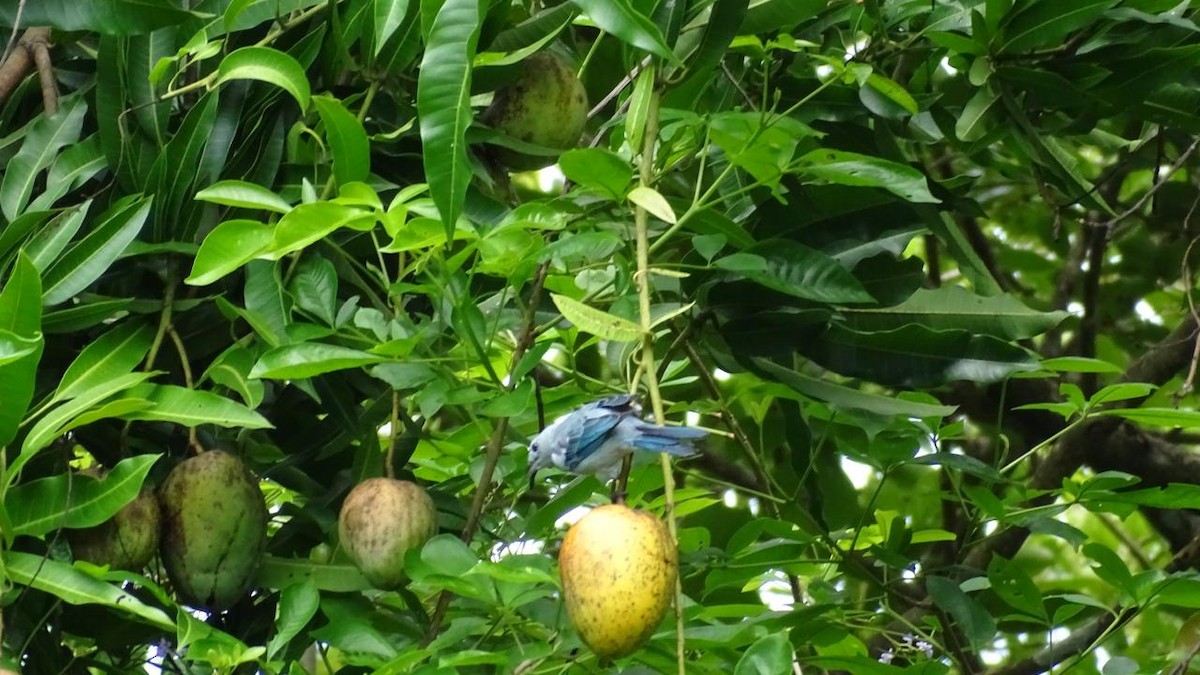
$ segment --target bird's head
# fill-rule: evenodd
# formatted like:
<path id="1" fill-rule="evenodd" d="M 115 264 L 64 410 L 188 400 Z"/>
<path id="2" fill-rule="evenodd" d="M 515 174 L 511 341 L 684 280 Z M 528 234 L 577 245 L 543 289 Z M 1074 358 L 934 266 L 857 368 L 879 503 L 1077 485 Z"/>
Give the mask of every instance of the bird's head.
<path id="1" fill-rule="evenodd" d="M 532 489 L 535 484 L 536 476 L 537 472 L 546 466 L 549 462 L 548 453 L 543 453 L 539 447 L 539 441 L 536 437 L 529 445 L 528 454 L 529 470 L 528 468 L 529 480 L 529 488 Z"/>

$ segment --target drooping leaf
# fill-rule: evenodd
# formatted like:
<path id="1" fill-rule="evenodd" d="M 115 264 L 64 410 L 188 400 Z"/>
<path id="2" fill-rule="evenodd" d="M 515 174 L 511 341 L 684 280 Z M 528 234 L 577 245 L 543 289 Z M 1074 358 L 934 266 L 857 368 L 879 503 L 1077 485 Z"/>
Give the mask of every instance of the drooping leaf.
<path id="1" fill-rule="evenodd" d="M 51 401 L 60 401 L 72 398 L 86 391 L 102 385 L 115 377 L 129 373 L 142 361 L 151 346 L 154 330 L 149 324 L 133 321 L 126 321 L 85 347 L 65 371 Z"/>
<path id="2" fill-rule="evenodd" d="M 15 583 L 31 587 L 52 595 L 71 605 L 99 604 L 109 607 L 120 613 L 127 614 L 169 634 L 174 634 L 176 624 L 160 609 L 150 606 L 134 595 L 121 589 L 116 585 L 99 580 L 84 572 L 68 565 L 36 555 L 14 551 L 4 551 L 3 562 L 9 578 Z"/>
<path id="3" fill-rule="evenodd" d="M 52 164 L 62 148 L 78 140 L 88 106 L 82 96 L 71 96 L 63 100 L 60 109 L 52 115 L 41 117 L 34 123 L 25 137 L 20 150 L 8 160 L 0 184 L 0 210 L 10 222 L 23 212 L 31 197 L 35 183 L 42 172 Z"/>
<path id="4" fill-rule="evenodd" d="M 120 256 L 141 230 L 150 212 L 152 198 L 133 195 L 116 202 L 100 219 L 87 235 L 68 250 L 45 272 L 43 301 L 47 306 L 65 302 L 100 278 Z"/>
<path id="5" fill-rule="evenodd" d="M 304 69 L 295 58 L 286 53 L 269 47 L 252 46 L 239 49 L 225 56 L 218 69 L 217 84 L 240 79 L 258 80 L 272 84 L 285 90 L 296 100 L 302 111 L 307 110 L 311 96 L 309 81 Z"/>
<path id="6" fill-rule="evenodd" d="M 84 528 L 98 525 L 109 519 L 138 495 L 145 477 L 160 455 L 140 455 L 121 461 L 101 479 L 79 474 L 62 474 L 25 483 L 13 487 L 5 494 L 5 505 L 14 527 L 13 534 L 41 537 L 59 528 Z"/>
<path id="7" fill-rule="evenodd" d="M 208 391 L 194 390 L 172 385 L 144 384 L 130 389 L 129 395 L 144 399 L 153 403 L 151 407 L 124 415 L 125 419 L 172 422 L 188 427 L 210 424 L 223 427 L 253 429 L 272 428 L 271 423 L 258 413 L 242 404 Z"/>
<path id="8" fill-rule="evenodd" d="M 4 402 L 0 407 L 0 447 L 6 446 L 14 439 L 34 392 L 38 364 L 42 353 L 43 345 L 41 330 L 42 311 L 41 294 L 41 279 L 32 262 L 22 253 L 17 258 L 12 272 L 0 292 L 0 328 L 23 342 L 34 341 L 33 350 L 16 360 L 0 365 L 0 401 Z"/>
<path id="9" fill-rule="evenodd" d="M 925 403 L 869 393 L 803 374 L 765 359 L 756 358 L 751 361 L 763 374 L 788 386 L 804 396 L 827 402 L 836 408 L 866 411 L 884 415 L 901 415 L 917 417 L 944 417 L 953 413 L 956 407 Z"/>
<path id="10" fill-rule="evenodd" d="M 935 604 L 954 618 L 955 622 L 964 632 L 973 645 L 984 645 L 994 638 L 996 627 L 995 619 L 980 603 L 963 591 L 957 583 L 944 577 L 928 576 L 925 581 L 927 589 Z"/>
<path id="11" fill-rule="evenodd" d="M 417 91 L 417 105 L 423 149 L 422 156 L 430 193 L 439 210 L 447 241 L 452 239 L 471 176 L 470 164 L 466 147 L 466 132 L 473 118 L 470 102 L 471 68 L 479 36 L 479 0 L 447 0 L 441 7 L 433 21 L 419 75 Z"/>
<path id="12" fill-rule="evenodd" d="M 312 98 L 322 122 L 332 157 L 334 173 L 339 186 L 355 181 L 366 181 L 370 171 L 370 144 L 361 122 L 337 99 L 323 95 Z"/>
<path id="13" fill-rule="evenodd" d="M 679 61 L 656 25 L 647 17 L 641 13 L 627 0 L 572 0 L 597 26 L 633 46 L 675 63 Z"/>
<path id="14" fill-rule="evenodd" d="M 980 296 L 958 286 L 944 286 L 937 289 L 919 289 L 905 302 L 891 307 L 873 308 L 845 308 L 844 313 L 847 325 L 857 330 L 881 331 L 899 328 L 909 324 L 918 324 L 934 330 L 963 330 L 978 334 L 993 335 L 1010 341 L 1034 337 L 1061 323 L 1069 315 L 1063 311 L 1039 312 L 1028 307 L 1012 295 Z"/>

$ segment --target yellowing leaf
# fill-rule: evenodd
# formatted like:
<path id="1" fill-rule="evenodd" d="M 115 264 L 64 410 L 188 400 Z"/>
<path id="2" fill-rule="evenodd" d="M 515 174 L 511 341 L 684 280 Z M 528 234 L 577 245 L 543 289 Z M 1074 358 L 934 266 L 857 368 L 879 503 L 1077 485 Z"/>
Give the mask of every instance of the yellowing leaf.
<path id="1" fill-rule="evenodd" d="M 639 186 L 630 191 L 628 197 L 629 201 L 643 208 L 657 218 L 670 224 L 675 224 L 677 220 L 675 213 L 665 198 L 654 189 L 644 186 Z"/>
<path id="2" fill-rule="evenodd" d="M 640 326 L 628 320 L 589 306 L 566 296 L 551 294 L 552 300 L 561 313 L 581 330 L 595 335 L 604 339 L 621 342 L 631 342 L 639 339 L 643 335 Z"/>

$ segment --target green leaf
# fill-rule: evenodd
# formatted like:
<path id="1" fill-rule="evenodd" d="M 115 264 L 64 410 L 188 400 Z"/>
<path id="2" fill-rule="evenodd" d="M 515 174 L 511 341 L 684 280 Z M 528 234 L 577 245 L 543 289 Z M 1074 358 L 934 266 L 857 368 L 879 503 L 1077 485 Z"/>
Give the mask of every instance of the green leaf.
<path id="1" fill-rule="evenodd" d="M 867 77 L 866 87 L 882 95 L 903 109 L 910 114 L 915 115 L 920 111 L 917 103 L 905 88 L 892 80 L 877 73 L 873 73 Z"/>
<path id="2" fill-rule="evenodd" d="M 215 90 L 207 93 L 188 111 L 182 123 L 151 167 L 150 190 L 155 199 L 154 217 L 152 221 L 152 241 L 163 241 L 171 238 L 190 239 L 194 233 L 189 211 L 194 206 L 193 195 L 202 168 L 201 159 L 213 135 L 220 94 Z"/>
<path id="3" fill-rule="evenodd" d="M 136 321 L 126 321 L 98 338 L 83 349 L 64 373 L 51 401 L 63 401 L 79 395 L 88 390 L 101 386 L 114 378 L 131 372 L 145 357 L 153 340 L 154 330 L 150 325 Z"/>
<path id="4" fill-rule="evenodd" d="M 130 390 L 129 394 L 152 402 L 152 407 L 122 416 L 126 419 L 148 421 L 166 421 L 190 427 L 208 424 L 229 428 L 260 429 L 274 427 L 262 415 L 239 403 L 211 392 L 190 389 L 172 385 L 143 384 Z"/>
<path id="5" fill-rule="evenodd" d="M 713 4 L 698 47 L 688 58 L 687 67 L 687 79 L 677 87 L 686 91 L 696 82 L 709 77 L 729 51 L 730 44 L 737 35 L 748 8 L 749 0 L 716 0 Z"/>
<path id="6" fill-rule="evenodd" d="M 738 31 L 738 35 L 766 33 L 777 34 L 781 31 L 788 31 L 799 23 L 816 17 L 829 4 L 824 0 L 753 0 Z"/>
<path id="7" fill-rule="evenodd" d="M 709 133 L 711 141 L 727 153 L 730 162 L 746 171 L 757 180 L 769 186 L 777 186 L 783 175 L 787 173 L 800 140 L 810 136 L 820 136 L 819 132 L 790 117 L 775 117 L 765 118 L 761 113 L 735 112 L 724 112 L 713 116 L 709 124 Z"/>
<path id="8" fill-rule="evenodd" d="M 29 239 L 24 248 L 25 252 L 39 271 L 45 271 L 63 251 L 78 232 L 92 202 L 90 200 L 61 212 Z"/>
<path id="9" fill-rule="evenodd" d="M 314 256 L 307 256 L 298 266 L 293 276 L 289 289 L 296 302 L 296 307 L 311 314 L 332 327 L 336 321 L 336 308 L 338 285 L 337 271 L 332 263 L 324 257 Z"/>
<path id="10" fill-rule="evenodd" d="M 765 375 L 789 387 L 802 395 L 826 402 L 837 408 L 852 410 L 861 410 L 889 416 L 924 417 L 946 417 L 957 409 L 953 406 L 936 405 L 869 393 L 799 373 L 762 358 L 753 358 L 751 363 Z"/>
<path id="11" fill-rule="evenodd" d="M 1166 428 L 1191 428 L 1200 427 L 1200 411 L 1150 407 L 1142 408 L 1117 409 L 1100 411 L 1094 414 L 1120 417 L 1144 425 Z"/>
<path id="12" fill-rule="evenodd" d="M 607 150 L 599 148 L 583 148 L 566 151 L 558 158 L 558 165 L 566 178 L 577 184 L 602 191 L 615 200 L 621 199 L 625 194 L 629 184 L 633 177 L 633 169 L 626 160 Z"/>
<path id="13" fill-rule="evenodd" d="M 388 360 L 384 357 L 346 347 L 316 342 L 305 342 L 295 344 L 285 345 L 272 349 L 263 355 L 250 372 L 250 378 L 271 379 L 303 379 L 329 372 L 378 363 Z"/>
<path id="14" fill-rule="evenodd" d="M 827 303 L 869 303 L 874 301 L 861 284 L 845 267 L 825 254 L 791 240 L 775 240 L 761 243 L 743 251 L 715 260 L 715 267 L 735 273 L 770 289 L 796 297 Z"/>
<path id="15" fill-rule="evenodd" d="M 373 376 L 383 381 L 396 390 L 414 389 L 437 378 L 437 371 L 427 364 L 419 363 L 380 363 L 369 368 L 368 372 Z"/>
<path id="16" fill-rule="evenodd" d="M 629 201 L 644 209 L 652 215 L 662 221 L 671 224 L 676 223 L 676 215 L 667 200 L 657 191 L 644 185 L 639 185 L 629 192 L 627 196 Z"/>
<path id="17" fill-rule="evenodd" d="M 847 325 L 854 329 L 877 331 L 899 328 L 909 324 L 918 324 L 934 330 L 961 330 L 1012 340 L 1031 338 L 1053 328 L 1070 315 L 1066 311 L 1040 312 L 1029 308 L 1013 295 L 980 296 L 958 286 L 944 286 L 936 289 L 919 289 L 905 302 L 891 307 L 875 308 L 847 308 L 843 310 Z"/>
<path id="18" fill-rule="evenodd" d="M 965 142 L 975 141 L 983 138 L 990 129 L 987 123 L 989 118 L 988 113 L 1000 97 L 990 86 L 986 85 L 977 90 L 964 107 L 955 125 L 955 134 L 958 139 Z"/>
<path id="19" fill-rule="evenodd" d="M 251 46 L 239 49 L 229 54 L 222 60 L 218 70 L 216 84 L 245 79 L 261 81 L 276 85 L 289 93 L 298 103 L 302 112 L 308 109 L 310 98 L 310 88 L 309 81 L 304 69 L 296 59 L 288 54 L 268 47 Z"/>
<path id="20" fill-rule="evenodd" d="M 7 446 L 14 439 L 34 392 L 37 368 L 43 349 L 41 329 L 42 308 L 41 297 L 41 279 L 36 268 L 25 254 L 19 253 L 10 276 L 0 292 L 0 329 L 23 341 L 33 340 L 37 343 L 32 351 L 17 360 L 0 365 L 0 428 L 0 448 Z"/>
<path id="21" fill-rule="evenodd" d="M 792 672 L 793 656 L 793 648 L 786 635 L 782 633 L 773 633 L 757 640 L 742 654 L 734 669 L 734 675 L 775 675 Z"/>
<path id="22" fill-rule="evenodd" d="M 921 172 L 911 167 L 875 157 L 837 150 L 822 149 L 809 152 L 798 160 L 798 170 L 802 173 L 837 184 L 853 186 L 862 186 L 882 188 L 910 202 L 921 203 L 937 203 L 941 201 L 930 193 L 926 178 Z"/>
<path id="23" fill-rule="evenodd" d="M 479 0 L 446 0 L 434 19 L 419 73 L 417 92 L 417 101 L 424 168 L 431 195 L 439 211 L 447 240 L 452 240 L 471 177 L 471 169 L 466 147 L 466 132 L 474 116 L 470 104 L 471 64 L 475 54 L 480 28 Z"/>
<path id="24" fill-rule="evenodd" d="M 189 285 L 200 286 L 211 284 L 265 253 L 271 247 L 276 231 L 270 226 L 254 220 L 238 219 L 222 222 L 206 236 L 194 258 L 192 270 L 184 282 Z"/>
<path id="25" fill-rule="evenodd" d="M 370 172 L 370 143 L 362 124 L 357 117 L 346 109 L 341 101 L 332 97 L 323 95 L 314 97 L 313 101 L 323 124 L 325 134 L 332 157 L 334 174 L 338 185 L 344 185 L 357 181 L 366 181 Z"/>
<path id="26" fill-rule="evenodd" d="M 642 332 L 640 325 L 628 320 L 589 306 L 569 297 L 557 294 L 551 294 L 552 300 L 564 317 L 581 330 L 604 339 L 620 342 L 632 342 L 641 338 Z"/>
<path id="27" fill-rule="evenodd" d="M 514 417 L 521 414 L 530 408 L 534 401 L 534 384 L 532 379 L 525 379 L 512 390 L 488 400 L 480 409 L 480 413 L 489 417 Z"/>
<path id="28" fill-rule="evenodd" d="M 289 559 L 265 554 L 259 567 L 256 583 L 260 587 L 272 589 L 285 589 L 294 585 L 311 582 L 318 590 L 336 593 L 348 593 L 372 589 L 371 585 L 353 563 L 336 564 L 320 563 L 307 559 Z"/>
<path id="29" fill-rule="evenodd" d="M 998 482 L 1003 479 L 1002 475 L 993 467 L 971 456 L 946 452 L 937 452 L 921 455 L 903 463 L 918 465 L 936 465 L 960 471 L 983 479 L 990 482 Z"/>
<path id="30" fill-rule="evenodd" d="M 267 645 L 267 658 L 271 658 L 287 645 L 308 623 L 316 615 L 320 602 L 320 595 L 316 583 L 309 578 L 288 586 L 281 591 L 277 610 L 275 634 Z"/>
<path id="31" fill-rule="evenodd" d="M 1123 371 L 1119 366 L 1098 359 L 1079 357 L 1056 357 L 1042 360 L 1040 365 L 1045 369 L 1057 372 L 1099 373 L 1106 374 L 1115 374 Z"/>
<path id="32" fill-rule="evenodd" d="M 100 144 L 98 134 L 93 134 L 83 141 L 70 146 L 55 160 L 46 177 L 44 189 L 31 201 L 27 210 L 38 211 L 50 208 L 62 197 L 77 189 L 100 172 L 108 168 L 108 163 Z"/>
<path id="33" fill-rule="evenodd" d="M 1051 3 L 1028 3 L 1023 10 L 1014 12 L 1005 17 L 999 51 L 1005 53 L 1020 52 L 1043 46 L 1060 46 L 1068 34 L 1090 24 L 1115 5 L 1119 4 L 1119 0 L 1076 0 L 1067 6 L 1055 6 Z"/>
<path id="34" fill-rule="evenodd" d="M 352 226 L 357 222 L 368 220 L 374 223 L 375 215 L 361 209 L 331 202 L 323 201 L 298 205 L 285 214 L 276 225 L 271 245 L 268 250 L 274 259 L 278 259 L 289 253 L 303 249 L 343 227 Z"/>
<path id="35" fill-rule="evenodd" d="M 9 489 L 5 496 L 5 504 L 14 528 L 13 534 L 41 537 L 59 528 L 84 528 L 96 526 L 106 521 L 137 496 L 150 469 L 161 455 L 139 455 L 119 462 L 102 480 L 79 474 L 62 474 L 17 485 Z"/>
<path id="36" fill-rule="evenodd" d="M 8 576 L 14 583 L 30 587 L 57 597 L 68 604 L 74 605 L 97 604 L 109 607 L 120 613 L 129 615 L 170 634 L 175 633 L 175 623 L 162 610 L 149 606 L 137 597 L 112 584 L 101 581 L 74 567 L 36 555 L 14 551 L 4 551 L 3 562 Z"/>
<path id="37" fill-rule="evenodd" d="M 648 18 L 633 8 L 628 0 L 572 0 L 597 26 L 628 44 L 658 56 L 674 64 L 679 65 L 679 60 L 664 39 L 657 26 Z"/>
<path id="38" fill-rule="evenodd" d="M 988 565 L 987 573 L 992 589 L 998 596 L 1012 607 L 1029 615 L 1048 621 L 1042 593 L 1031 578 L 1020 565 L 999 555 L 993 555 Z"/>
<path id="39" fill-rule="evenodd" d="M 223 180 L 195 193 L 195 199 L 233 207 L 267 210 L 282 214 L 286 214 L 293 206 L 270 190 L 259 185 L 239 180 Z"/>
<path id="40" fill-rule="evenodd" d="M 91 388 L 81 392 L 68 401 L 53 408 L 33 426 L 23 441 L 21 451 L 17 459 L 10 466 L 10 477 L 15 476 L 23 465 L 31 459 L 35 453 L 50 444 L 53 440 L 67 431 L 95 420 L 97 417 L 83 417 L 90 409 L 110 397 L 143 382 L 154 373 L 136 372 L 117 376 L 103 381 Z"/>
<path id="41" fill-rule="evenodd" d="M 989 644 L 995 639 L 996 627 L 995 620 L 984 607 L 965 593 L 956 582 L 943 577 L 927 576 L 925 581 L 928 592 L 936 605 L 949 614 L 971 643 L 974 649 L 978 649 Z"/>
<path id="42" fill-rule="evenodd" d="M 6 330 L 0 329 L 0 367 L 12 363 L 32 354 L 43 346 L 44 341 L 40 336 L 36 338 L 25 338 Z"/>
<path id="43" fill-rule="evenodd" d="M 402 24 L 408 12 L 410 1 L 406 0 L 373 0 L 373 25 L 374 29 L 373 42 L 373 56 L 378 57 L 385 44 Z"/>
<path id="44" fill-rule="evenodd" d="M 121 255 L 141 230 L 150 212 L 152 198 L 132 195 L 114 203 L 84 238 L 70 248 L 44 275 L 43 303 L 53 305 L 67 301 L 100 278 Z"/>
<path id="45" fill-rule="evenodd" d="M 88 108 L 82 96 L 72 96 L 61 100 L 62 106 L 55 114 L 38 118 L 32 125 L 25 137 L 20 150 L 8 160 L 0 185 L 0 210 L 7 219 L 12 220 L 22 213 L 28 203 L 39 175 L 50 165 L 63 147 L 78 141 L 84 118 Z"/>

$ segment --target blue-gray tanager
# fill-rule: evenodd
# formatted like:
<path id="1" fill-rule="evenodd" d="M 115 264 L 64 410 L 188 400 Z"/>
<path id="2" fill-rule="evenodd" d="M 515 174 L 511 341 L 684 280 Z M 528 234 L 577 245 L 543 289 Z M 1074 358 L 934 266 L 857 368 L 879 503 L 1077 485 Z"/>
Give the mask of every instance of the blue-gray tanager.
<path id="1" fill-rule="evenodd" d="M 640 417 L 642 410 L 634 396 L 625 394 L 611 396 L 584 404 L 550 424 L 533 439 L 529 447 L 529 469 L 531 485 L 538 470 L 551 466 L 573 473 L 594 475 L 602 480 L 614 479 L 618 474 L 624 457 L 635 451 L 663 452 L 678 456 L 691 456 L 697 453 L 693 443 L 706 436 L 707 432 L 701 429 L 663 426 L 644 421 Z"/>

